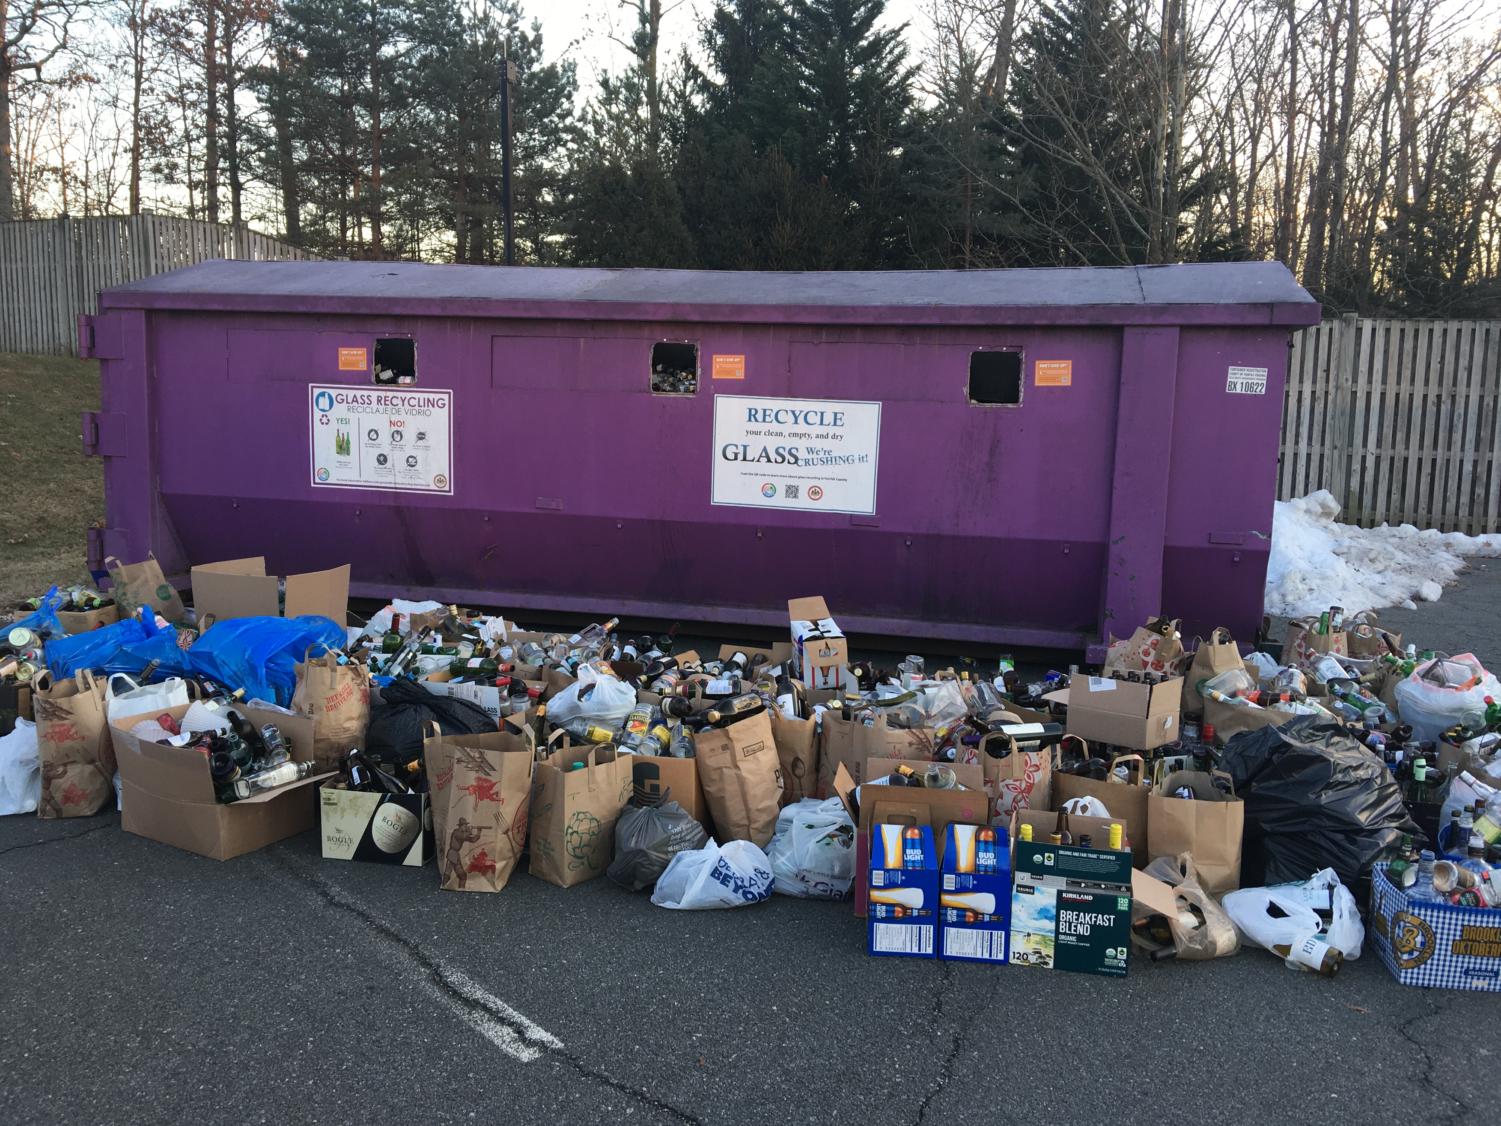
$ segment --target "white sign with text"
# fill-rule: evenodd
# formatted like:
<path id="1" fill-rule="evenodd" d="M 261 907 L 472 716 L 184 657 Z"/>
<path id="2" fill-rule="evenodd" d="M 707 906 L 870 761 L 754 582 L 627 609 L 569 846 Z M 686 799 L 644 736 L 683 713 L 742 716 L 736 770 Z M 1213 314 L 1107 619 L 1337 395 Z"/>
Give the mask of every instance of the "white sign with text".
<path id="1" fill-rule="evenodd" d="M 711 500 L 713 504 L 788 510 L 875 515 L 881 408 L 880 402 L 822 400 L 719 395 L 715 397 Z"/>

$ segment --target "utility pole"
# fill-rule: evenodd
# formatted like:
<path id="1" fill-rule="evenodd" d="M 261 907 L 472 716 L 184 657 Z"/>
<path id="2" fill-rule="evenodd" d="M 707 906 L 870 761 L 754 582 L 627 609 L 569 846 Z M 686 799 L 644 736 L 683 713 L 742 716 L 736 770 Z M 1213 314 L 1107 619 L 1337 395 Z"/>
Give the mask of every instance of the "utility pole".
<path id="1" fill-rule="evenodd" d="M 503 80 L 501 94 L 502 164 L 502 194 L 504 249 L 504 261 L 507 266 L 515 265 L 514 244 L 512 182 L 512 160 L 511 89 L 517 75 L 516 64 L 507 57 L 503 61 Z"/>

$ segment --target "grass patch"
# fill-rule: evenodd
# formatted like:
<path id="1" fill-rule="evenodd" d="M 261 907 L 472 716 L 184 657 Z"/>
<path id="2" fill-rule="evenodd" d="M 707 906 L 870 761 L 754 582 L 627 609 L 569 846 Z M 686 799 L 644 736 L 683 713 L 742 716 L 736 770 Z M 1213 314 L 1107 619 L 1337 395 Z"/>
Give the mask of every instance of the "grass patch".
<path id="1" fill-rule="evenodd" d="M 99 408 L 98 363 L 64 357 L 0 353 L 0 465 L 5 483 L 0 489 L 0 609 L 8 608 L 22 598 L 44 592 L 51 583 L 68 584 L 89 581 L 86 563 L 87 528 L 103 521 L 103 460 L 82 454 L 80 412 Z"/>

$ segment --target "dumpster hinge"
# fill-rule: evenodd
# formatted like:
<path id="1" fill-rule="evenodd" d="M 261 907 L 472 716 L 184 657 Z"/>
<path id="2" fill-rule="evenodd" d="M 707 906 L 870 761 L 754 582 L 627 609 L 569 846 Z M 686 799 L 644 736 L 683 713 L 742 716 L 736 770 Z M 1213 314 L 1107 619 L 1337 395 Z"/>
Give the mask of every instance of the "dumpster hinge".
<path id="1" fill-rule="evenodd" d="M 128 442 L 124 417 L 118 414 L 95 411 L 83 411 L 81 416 L 83 451 L 86 456 L 121 456 L 126 453 Z"/>
<path id="2" fill-rule="evenodd" d="M 94 317 L 85 313 L 77 316 L 77 351 L 80 358 L 94 358 Z"/>
<path id="3" fill-rule="evenodd" d="M 101 313 L 96 315 L 81 314 L 77 318 L 77 344 L 79 358 L 108 359 L 119 359 L 124 357 L 124 337 L 122 320 L 118 314 Z"/>
<path id="4" fill-rule="evenodd" d="M 92 572 L 96 574 L 104 570 L 105 549 L 104 544 L 105 529 L 97 526 L 91 526 L 87 530 L 86 566 Z"/>

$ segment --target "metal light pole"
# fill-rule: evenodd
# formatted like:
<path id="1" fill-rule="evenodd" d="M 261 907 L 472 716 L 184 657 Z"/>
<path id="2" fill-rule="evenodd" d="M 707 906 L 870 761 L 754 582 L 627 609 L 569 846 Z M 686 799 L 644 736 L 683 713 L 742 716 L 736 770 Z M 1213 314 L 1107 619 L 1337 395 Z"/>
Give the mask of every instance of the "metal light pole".
<path id="1" fill-rule="evenodd" d="M 511 88 L 517 77 L 516 64 L 505 57 L 501 95 L 502 160 L 502 194 L 504 249 L 504 261 L 507 266 L 514 266 L 514 232 L 513 228 L 512 171 Z"/>

